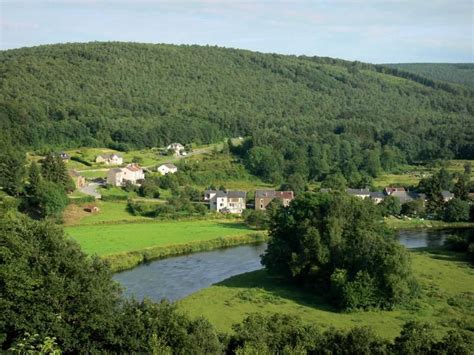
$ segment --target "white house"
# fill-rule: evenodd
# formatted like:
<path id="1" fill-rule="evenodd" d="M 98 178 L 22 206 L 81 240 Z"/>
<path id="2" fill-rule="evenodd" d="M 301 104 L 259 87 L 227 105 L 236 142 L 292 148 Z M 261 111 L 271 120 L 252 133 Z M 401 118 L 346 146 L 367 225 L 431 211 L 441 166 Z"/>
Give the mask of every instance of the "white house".
<path id="1" fill-rule="evenodd" d="M 157 169 L 157 171 L 161 173 L 163 175 L 165 175 L 169 173 L 173 174 L 177 172 L 178 170 L 178 168 L 173 164 L 161 164 Z"/>
<path id="2" fill-rule="evenodd" d="M 110 169 L 107 174 L 107 183 L 116 186 L 120 186 L 124 185 L 126 181 L 130 181 L 133 184 L 139 184 L 140 180 L 145 180 L 144 170 L 136 164 L 130 164 L 123 168 Z"/>
<path id="3" fill-rule="evenodd" d="M 167 146 L 167 148 L 168 151 L 173 151 L 175 156 L 183 155 L 182 154 L 183 150 L 184 152 L 184 147 L 182 144 L 178 143 L 173 143 Z"/>
<path id="4" fill-rule="evenodd" d="M 97 156 L 95 160 L 96 163 L 104 163 L 107 165 L 119 165 L 123 164 L 123 157 L 117 154 L 113 153 L 109 154 L 102 154 Z"/>
<path id="5" fill-rule="evenodd" d="M 206 190 L 204 196 L 204 200 L 209 202 L 210 209 L 215 211 L 224 213 L 241 214 L 246 208 L 246 192 L 242 191 L 224 191 Z"/>
<path id="6" fill-rule="evenodd" d="M 353 189 L 349 188 L 346 190 L 348 194 L 356 197 L 364 199 L 366 198 L 370 198 L 370 191 L 367 189 Z"/>

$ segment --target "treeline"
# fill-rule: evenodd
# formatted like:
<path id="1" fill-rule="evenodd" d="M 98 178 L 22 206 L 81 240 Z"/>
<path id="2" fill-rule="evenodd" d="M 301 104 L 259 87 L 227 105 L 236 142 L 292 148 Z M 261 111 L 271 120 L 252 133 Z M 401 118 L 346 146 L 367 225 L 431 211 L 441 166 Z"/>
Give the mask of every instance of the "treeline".
<path id="1" fill-rule="evenodd" d="M 388 165 L 438 158 L 473 158 L 474 111 L 472 90 L 432 82 L 428 79 L 394 69 L 328 58 L 287 56 L 213 47 L 134 44 L 130 43 L 88 43 L 44 46 L 0 52 L 0 71 L 2 75 L 0 95 L 0 130 L 4 144 L 16 144 L 35 149 L 49 147 L 107 146 L 123 150 L 166 145 L 173 141 L 201 143 L 215 142 L 226 137 L 249 136 L 249 147 L 271 148 L 275 153 L 272 159 L 281 164 L 283 178 L 300 169 L 307 178 L 317 178 L 328 168 L 324 166 L 304 171 L 309 164 L 325 156 L 330 170 L 341 170 L 347 160 L 370 175 L 377 173 L 373 168 L 364 166 L 363 161 L 369 157 L 384 164 L 386 155 L 391 156 Z M 261 173 L 268 178 L 274 171 L 268 169 Z M 249 165 L 257 165 L 249 158 Z"/>
<path id="2" fill-rule="evenodd" d="M 251 314 L 241 323 L 235 325 L 233 334 L 220 334 L 203 318 L 191 319 L 177 310 L 176 306 L 165 303 L 139 302 L 121 298 L 119 286 L 112 280 L 110 271 L 104 263 L 97 258 L 86 256 L 72 240 L 64 237 L 62 229 L 48 222 L 40 222 L 9 212 L 5 205 L 0 204 L 0 315 L 0 341 L 2 352 L 25 353 L 96 353 L 211 354 L 286 353 L 337 354 L 350 353 L 405 354 L 418 353 L 441 354 L 467 354 L 472 346 L 464 333 L 452 330 L 443 337 L 436 336 L 433 328 L 424 323 L 412 322 L 405 324 L 399 336 L 392 342 L 380 338 L 369 328 L 354 328 L 348 331 L 335 329 L 323 330 L 316 325 L 304 323 L 299 318 L 283 315 L 269 315 Z"/>
<path id="3" fill-rule="evenodd" d="M 412 73 L 420 76 L 450 83 L 461 84 L 474 89 L 474 63 L 402 63 L 400 64 L 386 64 L 385 66 L 406 72 Z"/>

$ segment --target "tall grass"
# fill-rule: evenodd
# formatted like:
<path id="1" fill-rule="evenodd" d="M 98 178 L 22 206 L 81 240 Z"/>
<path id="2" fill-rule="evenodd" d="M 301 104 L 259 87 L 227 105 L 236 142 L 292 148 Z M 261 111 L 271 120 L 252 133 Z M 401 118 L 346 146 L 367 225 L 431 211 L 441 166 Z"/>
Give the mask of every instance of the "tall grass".
<path id="1" fill-rule="evenodd" d="M 107 262 L 110 268 L 114 272 L 118 272 L 133 268 L 138 265 L 153 260 L 174 256 L 225 248 L 240 245 L 261 243 L 268 240 L 268 235 L 263 232 L 255 232 L 255 233 L 238 236 L 228 237 L 220 237 L 208 240 L 196 241 L 180 244 L 165 246 L 157 246 L 135 251 L 103 256 L 102 259 Z"/>

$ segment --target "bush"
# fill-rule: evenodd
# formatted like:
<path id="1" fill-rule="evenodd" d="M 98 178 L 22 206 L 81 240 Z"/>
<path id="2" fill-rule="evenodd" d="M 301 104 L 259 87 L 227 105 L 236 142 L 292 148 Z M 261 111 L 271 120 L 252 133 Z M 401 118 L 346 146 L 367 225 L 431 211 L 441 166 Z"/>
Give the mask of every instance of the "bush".
<path id="1" fill-rule="evenodd" d="M 470 217 L 470 207 L 468 202 L 457 198 L 454 198 L 446 203 L 444 211 L 444 215 L 443 219 L 446 221 L 451 222 L 468 221 Z"/>
<path id="2" fill-rule="evenodd" d="M 261 210 L 255 210 L 245 209 L 243 215 L 244 219 L 246 223 L 250 226 L 263 230 L 263 229 L 267 229 L 269 225 L 269 218 L 266 212 Z"/>
<path id="3" fill-rule="evenodd" d="M 378 205 L 379 207 L 383 216 L 397 216 L 400 214 L 402 207 L 400 201 L 400 199 L 394 196 L 388 196 L 379 204 Z"/>
<path id="4" fill-rule="evenodd" d="M 86 160 L 81 157 L 77 156 L 71 156 L 71 158 L 69 158 L 73 161 L 76 161 L 83 164 L 87 166 L 92 166 L 92 163 Z"/>

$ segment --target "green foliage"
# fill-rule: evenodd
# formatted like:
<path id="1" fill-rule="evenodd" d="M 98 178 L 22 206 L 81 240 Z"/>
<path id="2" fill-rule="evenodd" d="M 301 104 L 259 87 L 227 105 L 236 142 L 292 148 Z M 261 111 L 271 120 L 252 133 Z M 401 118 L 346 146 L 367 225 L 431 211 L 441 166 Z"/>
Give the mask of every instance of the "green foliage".
<path id="1" fill-rule="evenodd" d="M 138 190 L 138 194 L 143 197 L 152 198 L 159 198 L 160 196 L 160 186 L 159 179 L 154 177 L 147 177 L 142 183 L 139 188 Z"/>
<path id="2" fill-rule="evenodd" d="M 260 210 L 248 209 L 246 209 L 243 214 L 244 219 L 247 224 L 258 229 L 267 229 L 269 225 L 269 218 L 268 214 L 264 211 Z"/>
<path id="3" fill-rule="evenodd" d="M 402 207 L 400 201 L 400 199 L 394 196 L 386 196 L 383 201 L 378 204 L 381 210 L 382 215 L 385 216 L 396 216 L 400 214 Z"/>
<path id="4" fill-rule="evenodd" d="M 76 188 L 74 183 L 68 174 L 65 163 L 62 160 L 59 155 L 50 153 L 49 152 L 41 162 L 41 174 L 44 180 L 57 184 L 61 185 L 67 191 L 72 191 Z"/>
<path id="5" fill-rule="evenodd" d="M 453 192 L 456 198 L 458 198 L 462 200 L 468 200 L 469 191 L 470 191 L 469 175 L 467 174 L 461 174 L 458 178 L 454 186 Z"/>
<path id="6" fill-rule="evenodd" d="M 384 225 L 380 223 L 378 208 L 370 201 L 362 200 L 338 193 L 305 193 L 294 200 L 289 208 L 279 210 L 273 217 L 270 228 L 271 237 L 267 251 L 262 258 L 262 262 L 269 271 L 285 276 L 320 292 L 329 291 L 332 296 L 332 301 L 339 307 L 347 309 L 376 307 L 389 308 L 409 300 L 416 292 L 416 283 L 411 272 L 409 256 L 404 248 L 396 242 Z"/>
<path id="7" fill-rule="evenodd" d="M 404 215 L 414 217 L 424 217 L 425 213 L 425 209 L 424 202 L 422 199 L 417 199 L 404 203 L 401 207 L 401 213 Z"/>
<path id="8" fill-rule="evenodd" d="M 56 45 L 3 51 L 0 55 L 0 71 L 4 74 L 0 99 L 1 142 L 8 135 L 15 144 L 32 148 L 94 146 L 106 146 L 124 150 L 147 147 L 165 146 L 173 141 L 210 143 L 237 136 L 249 137 L 240 150 L 250 170 L 268 181 L 278 184 L 297 172 L 306 180 L 321 180 L 327 173 L 341 171 L 347 180 L 355 169 L 375 177 L 381 169 L 392 170 L 400 163 L 451 157 L 474 158 L 473 140 L 473 90 L 434 81 L 420 76 L 384 66 L 348 62 L 329 58 L 287 56 L 213 47 L 158 45 L 123 43 L 89 43 Z"/>
<path id="9" fill-rule="evenodd" d="M 444 209 L 444 213 L 443 220 L 451 222 L 469 221 L 470 215 L 470 208 L 469 203 L 458 198 L 454 198 L 447 202 Z"/>
<path id="10" fill-rule="evenodd" d="M 37 206 L 41 216 L 44 217 L 52 217 L 57 219 L 61 219 L 62 213 L 68 204 L 68 199 L 63 187 L 56 183 L 48 181 L 42 181 L 38 187 L 37 191 L 35 196 L 30 199 L 30 203 L 32 202 L 33 206 Z"/>
<path id="11" fill-rule="evenodd" d="M 386 64 L 388 66 L 412 73 L 424 76 L 424 77 L 456 84 L 461 84 L 474 89 L 474 65 L 471 63 L 455 63 L 457 64 L 449 63 L 405 63 L 401 64 Z"/>
<path id="12" fill-rule="evenodd" d="M 75 161 L 76 161 L 83 164 L 87 166 L 92 166 L 92 163 L 89 161 L 79 156 L 71 156 L 70 160 Z"/>
<path id="13" fill-rule="evenodd" d="M 24 153 L 15 149 L 9 149 L 3 146 L 0 150 L 0 187 L 10 195 L 17 196 L 23 191 L 23 179 L 26 172 L 25 168 L 24 168 L 26 161 Z"/>

